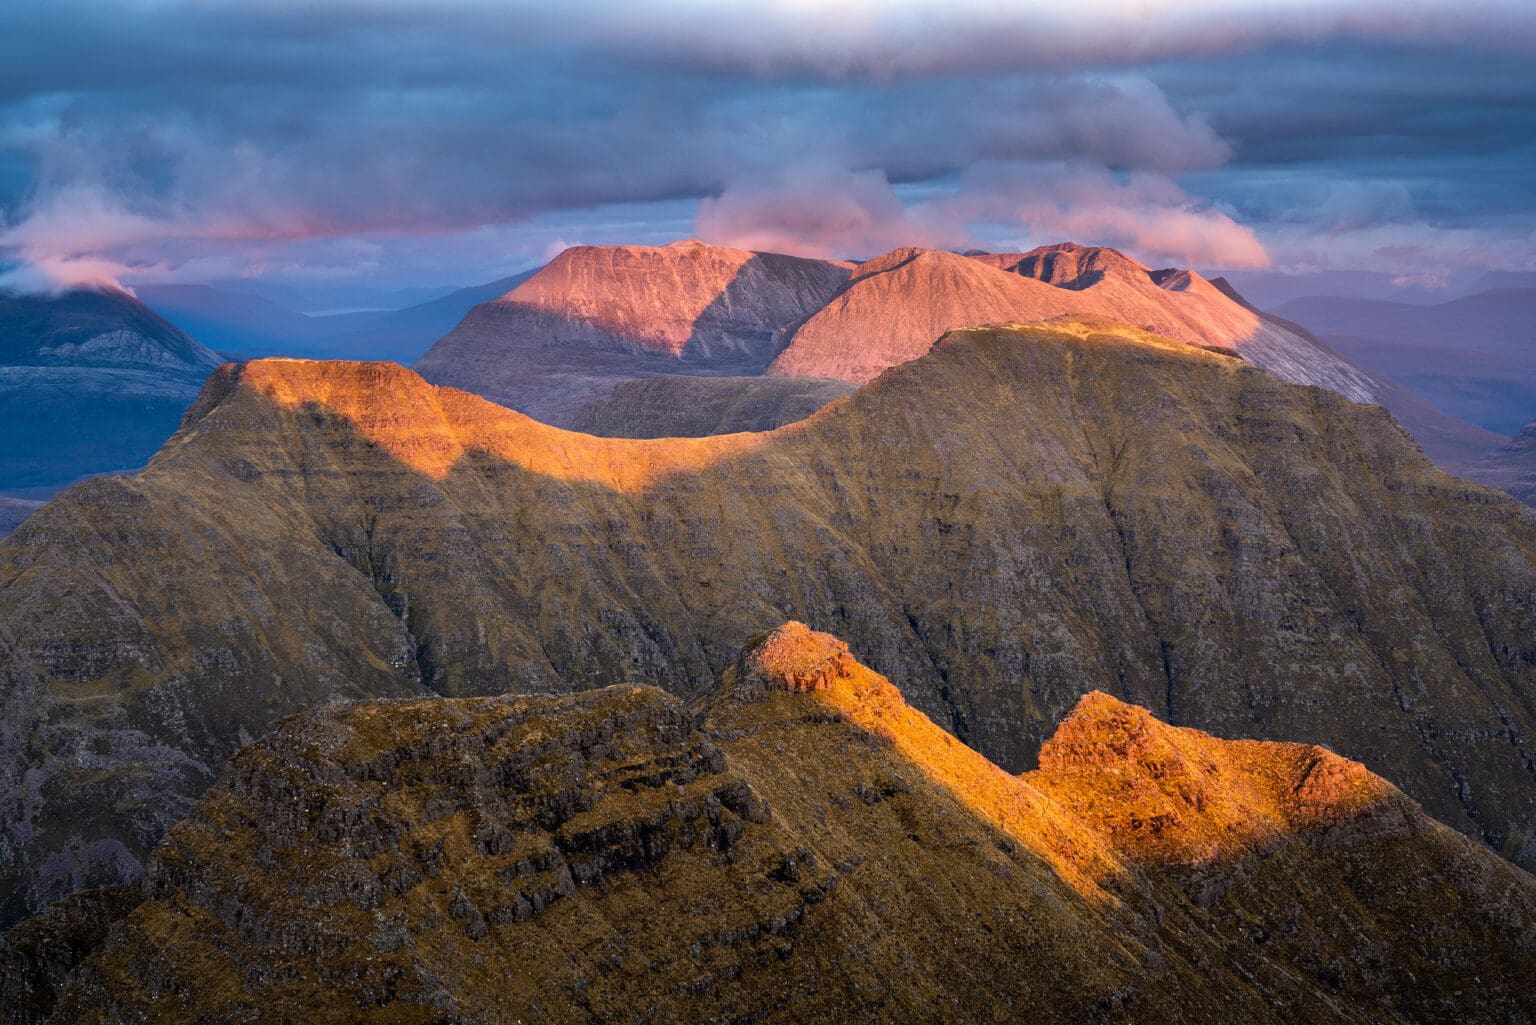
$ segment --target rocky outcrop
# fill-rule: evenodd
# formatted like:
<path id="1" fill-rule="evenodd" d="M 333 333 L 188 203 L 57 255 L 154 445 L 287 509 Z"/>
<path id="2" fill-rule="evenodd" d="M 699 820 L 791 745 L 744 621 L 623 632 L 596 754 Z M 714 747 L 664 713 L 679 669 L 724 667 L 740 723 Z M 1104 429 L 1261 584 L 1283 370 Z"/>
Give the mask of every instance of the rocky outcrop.
<path id="1" fill-rule="evenodd" d="M 723 697 L 737 701 L 757 700 L 773 689 L 799 693 L 828 689 L 841 680 L 850 678 L 856 670 L 857 664 L 846 643 L 828 634 L 812 631 L 802 623 L 791 621 L 747 647 L 728 675 Z"/>
<path id="2" fill-rule="evenodd" d="M 1141 864 L 1202 868 L 1257 854 L 1269 855 L 1296 834 L 1324 846 L 1358 841 L 1379 835 L 1414 837 L 1431 832 L 1430 820 L 1393 786 L 1361 765 L 1316 745 L 1217 740 L 1199 731 L 1166 726 L 1145 710 L 1099 692 L 1088 693 L 1041 749 L 1038 769 L 1024 778 L 1111 839 L 1117 852 Z"/>
<path id="3" fill-rule="evenodd" d="M 1085 697 L 1044 747 L 1040 769 L 1017 777 L 990 763 L 905 703 L 896 687 L 855 660 L 839 640 L 792 622 L 751 643 L 695 711 L 652 687 L 615 687 L 578 696 L 419 700 L 334 706 L 288 721 L 240 754 L 150 860 L 141 902 L 82 896 L 26 923 L 5 938 L 7 963 L 27 965 L 0 1001 L 13 1020 L 81 1023 L 143 1020 L 466 1021 L 991 1022 L 999 1013 L 1045 1023 L 1518 1022 L 1536 949 L 1536 880 L 1434 821 L 1364 767 L 1310 746 L 1226 741 L 1159 723 L 1145 711 L 1099 693 Z M 93 900 L 101 907 L 96 930 L 80 931 L 78 909 Z M 1465 976 L 1475 950 L 1476 986 Z"/>
<path id="4" fill-rule="evenodd" d="M 511 293 L 477 307 L 414 366 L 430 382 L 468 389 L 554 425 L 571 426 L 591 405 L 604 402 L 620 382 L 664 374 L 695 373 L 722 375 L 760 372 L 774 356 L 793 327 L 823 304 L 848 277 L 848 265 L 718 247 L 691 241 L 664 246 L 582 246 L 567 250 Z"/>
<path id="5" fill-rule="evenodd" d="M 1438 817 L 1525 864 L 1536 858 L 1536 714 L 1528 700 L 1536 658 L 1536 521 L 1517 502 L 1439 474 L 1384 411 L 1285 383 L 1238 360 L 1116 326 L 1074 322 L 964 332 L 805 421 L 769 433 L 641 442 L 565 433 L 390 365 L 263 361 L 219 374 L 174 440 L 138 478 L 95 481 L 66 493 L 0 544 L 0 672 L 5 673 L 0 800 L 7 829 L 4 885 L 11 917 L 74 889 L 126 877 L 234 752 L 279 717 L 340 697 L 559 692 L 638 680 L 688 695 L 703 691 L 755 632 L 790 617 L 832 628 L 901 684 L 906 699 L 998 765 L 1021 770 L 1084 691 L 1104 688 L 1182 726 L 1318 744 L 1372 765 Z"/>

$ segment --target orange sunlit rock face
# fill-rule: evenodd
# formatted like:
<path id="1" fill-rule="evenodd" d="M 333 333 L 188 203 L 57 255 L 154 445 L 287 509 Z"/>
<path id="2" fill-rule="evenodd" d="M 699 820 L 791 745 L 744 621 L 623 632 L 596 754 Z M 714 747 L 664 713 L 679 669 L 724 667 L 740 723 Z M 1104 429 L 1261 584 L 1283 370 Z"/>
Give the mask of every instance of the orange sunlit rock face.
<path id="1" fill-rule="evenodd" d="M 662 439 L 605 438 L 555 428 L 456 388 L 432 385 L 398 364 L 270 358 L 219 368 L 183 421 L 189 426 L 215 411 L 222 417 L 260 423 L 272 408 L 333 418 L 406 466 L 439 481 L 468 457 L 480 452 L 514 466 L 563 481 L 591 483 L 619 493 L 635 494 L 668 477 L 705 468 L 802 430 L 810 419 L 769 432 Z M 1008 327 L 1044 337 L 1086 339 L 1109 326 L 1095 318 L 1065 317 L 1042 324 Z M 1114 338 L 1192 359 L 1206 358 L 1199 349 L 1115 324 Z M 957 331 L 946 337 L 962 337 L 976 332 Z M 169 450 L 186 441 L 173 439 Z"/>
<path id="2" fill-rule="evenodd" d="M 484 453 L 526 470 L 565 481 L 593 483 L 624 494 L 641 491 L 657 479 L 707 466 L 719 459 L 757 447 L 764 435 L 741 434 L 706 438 L 645 441 L 600 438 L 547 426 L 518 413 L 457 389 L 429 385 L 416 374 L 392 363 L 353 363 L 282 359 L 265 359 L 223 367 L 187 418 L 194 422 L 205 408 L 241 398 L 338 419 L 382 451 L 419 473 L 440 481 L 471 453 Z"/>
<path id="3" fill-rule="evenodd" d="M 1076 892 L 1098 904 L 1115 901 L 1103 885 L 1124 870 L 1110 847 L 1023 779 L 1012 776 L 934 724 L 926 715 L 908 705 L 895 686 L 854 659 L 844 642 L 794 621 L 775 630 L 742 657 L 729 684 L 734 700 L 751 700 L 778 690 L 802 695 L 891 744 L 897 752 L 973 812 L 1051 866 Z"/>
<path id="4" fill-rule="evenodd" d="M 1050 863 L 1081 895 L 1103 900 L 1114 878 L 1133 864 L 1202 866 L 1273 849 L 1298 834 L 1339 829 L 1356 838 L 1386 833 L 1414 833 L 1427 828 L 1425 815 L 1394 787 L 1362 766 L 1314 745 L 1221 740 L 1199 731 L 1168 726 L 1144 710 L 1097 691 L 1086 694 L 1041 750 L 1039 769 L 1012 777 L 911 708 L 889 681 L 861 665 L 839 639 L 790 621 L 745 653 L 735 670 L 732 697 L 750 701 L 777 690 L 805 695 L 886 741 L 976 813 Z"/>
<path id="5" fill-rule="evenodd" d="M 1117 850 L 1136 860 L 1197 866 L 1240 854 L 1268 849 L 1296 831 L 1346 827 L 1359 833 L 1392 829 L 1414 830 L 1423 816 L 1396 788 L 1360 765 L 1314 745 L 1220 740 L 1200 731 L 1166 726 L 1147 711 L 1097 691 L 1084 696 L 1040 752 L 1040 768 L 1022 777 L 1109 838 Z"/>

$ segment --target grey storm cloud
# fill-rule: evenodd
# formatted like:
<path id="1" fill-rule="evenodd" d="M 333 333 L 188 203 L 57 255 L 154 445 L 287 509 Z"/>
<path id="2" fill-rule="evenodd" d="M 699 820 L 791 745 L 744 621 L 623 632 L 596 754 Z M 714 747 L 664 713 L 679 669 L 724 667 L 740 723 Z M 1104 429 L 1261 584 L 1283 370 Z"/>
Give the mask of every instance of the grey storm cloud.
<path id="1" fill-rule="evenodd" d="M 389 236 L 391 248 L 568 213 L 574 229 L 604 205 L 700 202 L 699 230 L 817 250 L 835 245 L 839 223 L 852 233 L 848 247 L 889 240 L 976 240 L 973 217 L 1031 230 L 1096 230 L 1153 249 L 1152 230 L 1189 243 L 1162 251 L 1195 259 L 1263 250 L 1236 222 L 1290 224 L 1296 212 L 1262 185 L 1270 171 L 1292 167 L 1317 190 L 1348 179 L 1327 204 L 1292 185 L 1292 196 L 1325 211 L 1350 206 L 1385 224 L 1435 215 L 1472 227 L 1495 209 L 1476 189 L 1450 188 L 1456 153 L 1483 161 L 1505 185 L 1493 189 L 1506 212 L 1530 138 L 1536 20 L 1524 4 L 1354 3 L 1222 3 L 1175 0 L 1156 6 L 1087 0 L 1060 14 L 983 1 L 955 14 L 932 2 L 631 3 L 356 0 L 222 3 L 193 0 L 13 0 L 0 14 L 0 248 L 55 279 L 180 273 L 235 252 Z M 950 191 L 944 202 L 899 199 L 927 186 Z"/>

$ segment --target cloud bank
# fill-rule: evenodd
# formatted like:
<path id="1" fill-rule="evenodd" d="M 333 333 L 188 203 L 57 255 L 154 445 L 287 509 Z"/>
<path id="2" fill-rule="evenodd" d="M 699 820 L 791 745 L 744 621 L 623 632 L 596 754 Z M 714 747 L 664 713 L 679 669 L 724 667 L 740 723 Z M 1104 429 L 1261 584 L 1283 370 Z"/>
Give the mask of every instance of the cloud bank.
<path id="1" fill-rule="evenodd" d="M 18 0 L 0 11 L 0 260 L 25 264 L 5 279 L 22 284 L 241 277 L 476 280 L 529 265 L 556 240 L 659 239 L 688 232 L 760 248 L 854 256 L 901 244 L 998 247 L 1062 237 L 1118 245 L 1149 261 L 1235 267 L 1374 259 L 1407 276 L 1426 259 L 1527 266 L 1536 208 L 1529 172 L 1536 138 L 1536 17 L 1525 4 L 1168 2 L 1157 6 L 1089 0 L 1057 11 L 986 2 L 958 12 L 926 0 L 816 2 L 493 4 L 490 0 L 213 3 L 200 0 L 124 0 L 110 17 L 85 0 Z"/>

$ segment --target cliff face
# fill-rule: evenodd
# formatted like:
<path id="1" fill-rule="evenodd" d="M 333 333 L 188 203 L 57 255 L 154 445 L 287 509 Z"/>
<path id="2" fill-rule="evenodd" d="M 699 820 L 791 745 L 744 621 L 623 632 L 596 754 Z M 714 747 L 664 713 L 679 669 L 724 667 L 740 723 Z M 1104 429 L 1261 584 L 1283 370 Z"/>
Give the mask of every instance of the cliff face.
<path id="1" fill-rule="evenodd" d="M 1227 734 L 1305 740 L 1366 761 L 1450 824 L 1529 865 L 1535 824 L 1536 523 L 1522 505 L 1439 474 L 1383 411 L 1282 382 L 1239 361 L 1107 324 L 1064 323 L 963 332 L 808 420 L 770 433 L 658 441 L 603 439 L 559 431 L 393 366 L 264 361 L 220 372 L 174 439 L 139 478 L 95 481 L 66 493 L 0 544 L 0 652 L 6 732 L 0 734 L 9 918 L 72 890 L 126 878 L 230 756 L 275 719 L 335 697 L 573 691 L 630 680 L 699 693 L 755 631 L 792 616 L 836 629 L 901 684 L 908 700 L 996 763 L 1019 770 L 1084 691 L 1103 688 L 1173 721 Z"/>
<path id="2" fill-rule="evenodd" d="M 473 391 L 550 423 L 566 426 L 623 381 L 668 373 L 759 373 L 782 345 L 789 330 L 824 303 L 849 275 L 847 265 L 682 242 L 663 247 L 587 246 L 568 249 L 511 293 L 476 308 L 414 366 L 429 381 Z"/>
<path id="3" fill-rule="evenodd" d="M 0 965 L 25 967 L 35 985 L 0 998 L 17 1020 L 82 1023 L 131 1020 L 456 1021 L 984 1022 L 1006 1017 L 1048 1022 L 1519 1021 L 1536 952 L 1536 880 L 1441 825 L 1364 767 L 1311 746 L 1221 741 L 1159 723 L 1146 712 L 1099 693 L 1084 698 L 1045 747 L 1040 770 L 1015 777 L 958 743 L 832 638 L 791 622 L 748 648 L 693 712 L 660 690 L 626 685 L 576 696 L 420 700 L 333 706 L 289 721 L 241 753 L 152 858 L 140 902 L 110 893 L 65 903 L 0 942 Z M 82 900 L 117 925 L 81 929 Z M 1475 949 L 1476 985 L 1464 976 Z"/>

